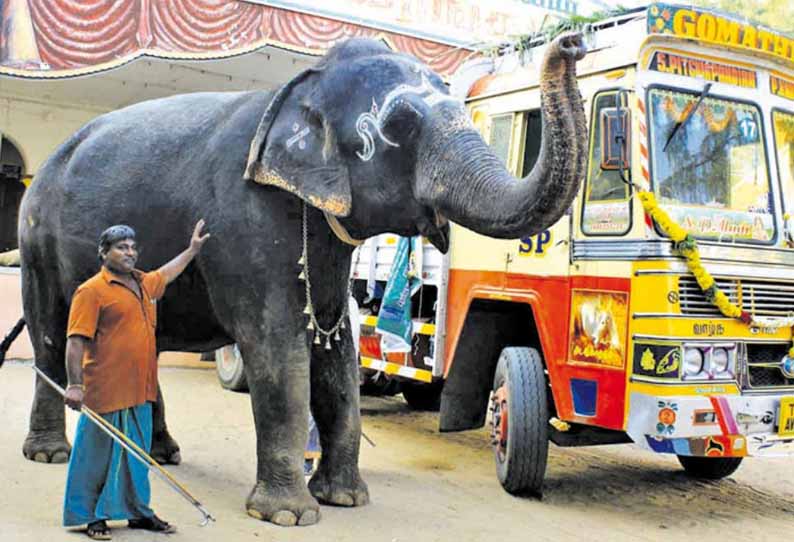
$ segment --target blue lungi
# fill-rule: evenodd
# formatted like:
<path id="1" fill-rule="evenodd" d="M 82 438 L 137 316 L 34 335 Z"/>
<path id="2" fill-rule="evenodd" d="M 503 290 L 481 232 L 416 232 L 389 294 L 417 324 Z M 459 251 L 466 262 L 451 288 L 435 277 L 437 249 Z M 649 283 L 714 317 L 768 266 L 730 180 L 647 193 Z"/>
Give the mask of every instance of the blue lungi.
<path id="1" fill-rule="evenodd" d="M 100 520 L 119 520 L 154 516 L 150 506 L 150 486 L 148 478 L 148 468 L 138 460 L 134 458 L 83 413 L 79 419 L 68 469 L 64 503 L 63 523 L 66 527 L 86 524 Z M 148 402 L 141 405 L 100 415 L 121 431 L 141 448 L 149 454 L 152 437 L 152 405 Z"/>

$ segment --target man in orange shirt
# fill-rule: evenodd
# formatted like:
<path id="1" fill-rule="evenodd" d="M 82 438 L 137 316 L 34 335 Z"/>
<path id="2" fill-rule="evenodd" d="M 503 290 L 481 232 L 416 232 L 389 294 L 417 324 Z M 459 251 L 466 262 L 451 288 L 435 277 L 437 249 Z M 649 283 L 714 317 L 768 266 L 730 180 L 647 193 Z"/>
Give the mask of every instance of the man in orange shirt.
<path id="1" fill-rule="evenodd" d="M 134 229 L 124 225 L 112 226 L 102 233 L 99 243 L 100 272 L 78 287 L 72 299 L 67 334 L 66 358 L 68 382 L 65 398 L 66 405 L 78 411 L 83 403 L 100 414 L 146 451 L 150 452 L 152 432 L 152 404 L 157 398 L 156 301 L 163 296 L 166 285 L 176 279 L 200 251 L 210 234 L 202 234 L 203 220 L 198 220 L 188 248 L 156 271 L 144 273 L 134 268 L 138 257 Z M 87 535 L 94 539 L 109 540 L 111 536 L 106 521 L 128 519 L 129 527 L 166 533 L 175 532 L 175 527 L 157 517 L 149 506 L 150 492 L 147 468 L 123 452 L 120 446 L 82 415 L 79 420 L 68 471 L 64 505 L 64 526 L 87 525 Z"/>

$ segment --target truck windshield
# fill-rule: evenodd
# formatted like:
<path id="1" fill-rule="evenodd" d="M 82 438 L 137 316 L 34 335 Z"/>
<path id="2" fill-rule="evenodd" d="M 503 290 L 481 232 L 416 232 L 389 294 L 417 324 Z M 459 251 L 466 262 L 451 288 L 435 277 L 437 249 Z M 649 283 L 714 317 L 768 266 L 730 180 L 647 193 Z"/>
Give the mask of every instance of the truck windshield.
<path id="1" fill-rule="evenodd" d="M 652 89 L 649 94 L 650 138 L 652 161 L 653 188 L 660 203 L 674 220 L 696 237 L 731 242 L 748 242 L 771 243 L 775 236 L 775 224 L 761 118 L 757 106 L 710 96 L 705 97 L 695 111 L 691 112 L 699 98 L 699 94 L 662 89 Z M 670 140 L 670 133 L 688 116 L 688 120 Z"/>
<path id="2" fill-rule="evenodd" d="M 780 172 L 781 183 L 784 195 L 785 211 L 790 214 L 794 213 L 794 207 L 791 200 L 794 195 L 794 113 L 779 111 L 773 112 L 773 119 L 777 160 L 778 168 Z"/>

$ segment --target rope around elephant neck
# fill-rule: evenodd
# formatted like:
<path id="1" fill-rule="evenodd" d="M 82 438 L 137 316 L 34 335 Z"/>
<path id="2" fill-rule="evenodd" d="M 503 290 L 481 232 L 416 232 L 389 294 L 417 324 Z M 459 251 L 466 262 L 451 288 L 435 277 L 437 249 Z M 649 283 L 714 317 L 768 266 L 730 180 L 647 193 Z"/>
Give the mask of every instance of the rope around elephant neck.
<path id="1" fill-rule="evenodd" d="M 342 241 L 347 244 L 357 247 L 363 244 L 367 239 L 361 240 L 353 238 L 346 229 L 335 216 L 327 212 L 323 213 L 333 233 Z"/>
<path id="2" fill-rule="evenodd" d="M 312 290 L 309 271 L 308 246 L 308 215 L 307 204 L 303 202 L 302 221 L 302 256 L 298 263 L 303 267 L 298 279 L 304 280 L 306 296 L 306 305 L 302 313 L 309 316 L 309 321 L 306 328 L 309 332 L 314 332 L 314 336 L 313 345 L 322 345 L 322 337 L 325 336 L 325 350 L 331 350 L 331 335 L 334 335 L 334 341 L 339 342 L 341 339 L 339 332 L 340 329 L 345 329 L 345 320 L 348 315 L 348 309 L 349 305 L 347 301 L 351 294 L 350 280 L 348 280 L 347 289 L 347 295 L 339 318 L 333 326 L 327 330 L 322 328 L 317 320 L 314 309 L 311 292 Z"/>

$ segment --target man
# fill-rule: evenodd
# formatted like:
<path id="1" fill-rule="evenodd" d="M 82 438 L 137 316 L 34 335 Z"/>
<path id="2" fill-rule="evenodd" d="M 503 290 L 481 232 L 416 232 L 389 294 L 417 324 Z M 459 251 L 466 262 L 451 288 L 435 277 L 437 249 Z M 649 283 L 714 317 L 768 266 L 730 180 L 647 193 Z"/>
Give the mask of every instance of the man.
<path id="1" fill-rule="evenodd" d="M 205 222 L 199 219 L 186 250 L 154 272 L 146 273 L 134 269 L 138 256 L 134 230 L 126 225 L 111 226 L 100 235 L 99 256 L 102 263 L 99 273 L 79 286 L 72 300 L 67 333 L 66 359 L 68 383 L 64 401 L 70 407 L 78 411 L 83 404 L 100 414 L 148 453 L 151 447 L 152 429 L 152 404 L 157 398 L 157 357 L 155 341 L 156 301 L 163 296 L 166 285 L 176 279 L 199 252 L 210 235 L 201 233 Z M 68 470 L 64 506 L 64 526 L 87 525 L 87 535 L 93 539 L 106 540 L 112 539 L 106 520 L 128 519 L 129 527 L 167 533 L 175 532 L 175 527 L 157 517 L 149 507 L 150 491 L 147 467 L 129 455 L 82 414 L 79 420 Z"/>

